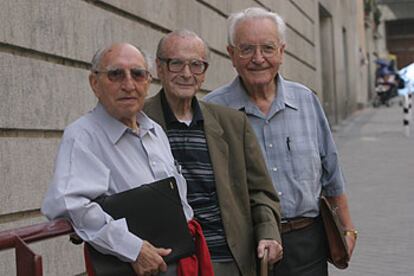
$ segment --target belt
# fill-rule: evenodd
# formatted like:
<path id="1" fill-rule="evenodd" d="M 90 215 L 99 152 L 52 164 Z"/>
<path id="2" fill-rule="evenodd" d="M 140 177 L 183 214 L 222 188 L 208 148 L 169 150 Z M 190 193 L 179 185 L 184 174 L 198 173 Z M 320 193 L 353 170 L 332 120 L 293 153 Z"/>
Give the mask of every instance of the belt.
<path id="1" fill-rule="evenodd" d="M 282 227 L 282 234 L 297 230 L 299 230 L 311 225 L 312 224 L 316 221 L 316 218 L 308 218 L 305 217 L 301 218 L 296 218 L 285 220 L 282 219 L 281 225 Z"/>

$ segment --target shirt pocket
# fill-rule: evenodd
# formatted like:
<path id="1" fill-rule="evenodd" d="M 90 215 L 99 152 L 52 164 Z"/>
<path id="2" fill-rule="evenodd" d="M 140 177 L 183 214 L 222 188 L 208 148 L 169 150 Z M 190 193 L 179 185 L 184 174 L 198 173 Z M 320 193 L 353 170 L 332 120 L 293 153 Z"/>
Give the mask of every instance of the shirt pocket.
<path id="1" fill-rule="evenodd" d="M 293 170 L 295 178 L 299 181 L 317 181 L 321 174 L 321 163 L 317 143 L 311 139 L 304 137 L 296 137 L 293 139 L 291 139 L 289 144 Z"/>

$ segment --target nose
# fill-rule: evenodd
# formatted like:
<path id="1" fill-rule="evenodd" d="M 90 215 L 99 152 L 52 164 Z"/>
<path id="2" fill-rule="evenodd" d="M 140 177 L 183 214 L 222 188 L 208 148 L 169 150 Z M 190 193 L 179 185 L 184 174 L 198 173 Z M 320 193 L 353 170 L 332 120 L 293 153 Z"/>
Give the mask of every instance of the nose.
<path id="1" fill-rule="evenodd" d="M 264 57 L 262 53 L 262 49 L 260 47 L 256 47 L 255 50 L 254 54 L 252 58 L 252 61 L 255 63 L 262 63 L 264 61 Z"/>
<path id="2" fill-rule="evenodd" d="M 123 82 L 121 84 L 123 89 L 126 91 L 131 91 L 135 89 L 135 83 L 133 79 L 129 70 L 126 70 L 126 72 L 125 79 L 121 81 Z"/>
<path id="3" fill-rule="evenodd" d="M 191 67 L 190 69 L 190 64 L 186 63 L 188 64 L 185 64 L 183 69 L 182 72 L 183 76 L 187 77 L 191 77 L 192 76 Z"/>

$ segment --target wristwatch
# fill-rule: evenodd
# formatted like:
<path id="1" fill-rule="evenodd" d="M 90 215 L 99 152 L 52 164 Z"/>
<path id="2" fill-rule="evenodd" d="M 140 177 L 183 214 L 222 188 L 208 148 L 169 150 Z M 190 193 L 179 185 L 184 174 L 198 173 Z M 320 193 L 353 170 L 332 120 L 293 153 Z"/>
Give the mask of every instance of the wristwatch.
<path id="1" fill-rule="evenodd" d="M 351 230 L 345 230 L 344 232 L 344 236 L 353 236 L 356 241 L 358 235 L 358 231 L 354 229 L 349 229 Z"/>

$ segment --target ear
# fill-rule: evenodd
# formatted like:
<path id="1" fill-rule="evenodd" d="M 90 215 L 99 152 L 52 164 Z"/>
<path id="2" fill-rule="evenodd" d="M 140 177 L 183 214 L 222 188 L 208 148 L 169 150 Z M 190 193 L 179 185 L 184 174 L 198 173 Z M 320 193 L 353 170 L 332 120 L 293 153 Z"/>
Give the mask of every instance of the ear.
<path id="1" fill-rule="evenodd" d="M 161 63 L 163 63 L 158 59 L 160 58 L 156 58 L 156 67 L 157 75 L 160 80 L 162 73 Z"/>
<path id="2" fill-rule="evenodd" d="M 233 66 L 234 68 L 235 66 L 235 58 L 234 47 L 233 47 L 229 45 L 227 47 L 227 51 L 231 59 Z"/>
<path id="3" fill-rule="evenodd" d="M 286 45 L 285 43 L 281 45 L 278 50 L 279 52 L 280 60 L 282 64 L 283 61 L 284 53 Z"/>
<path id="4" fill-rule="evenodd" d="M 89 75 L 89 81 L 91 88 L 93 91 L 95 95 L 99 100 L 100 96 L 100 95 L 98 87 L 98 82 L 97 75 L 95 73 L 91 72 Z"/>
<path id="5" fill-rule="evenodd" d="M 280 54 L 284 54 L 285 49 L 286 45 L 286 43 L 283 43 L 279 48 L 279 50 Z"/>

